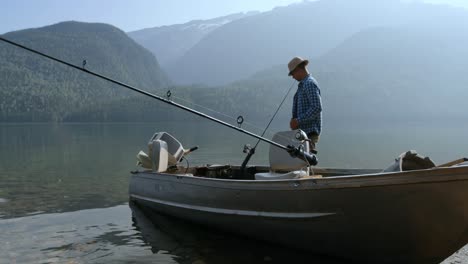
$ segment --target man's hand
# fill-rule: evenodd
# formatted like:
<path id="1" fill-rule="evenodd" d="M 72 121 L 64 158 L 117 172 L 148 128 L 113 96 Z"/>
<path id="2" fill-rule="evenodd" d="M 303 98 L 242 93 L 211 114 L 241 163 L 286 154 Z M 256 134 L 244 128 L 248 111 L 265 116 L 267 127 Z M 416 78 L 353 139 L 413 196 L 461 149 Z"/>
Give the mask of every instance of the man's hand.
<path id="1" fill-rule="evenodd" d="M 293 130 L 295 130 L 299 128 L 299 124 L 297 120 L 298 119 L 293 118 L 292 120 L 291 118 L 290 124 L 290 128 Z"/>

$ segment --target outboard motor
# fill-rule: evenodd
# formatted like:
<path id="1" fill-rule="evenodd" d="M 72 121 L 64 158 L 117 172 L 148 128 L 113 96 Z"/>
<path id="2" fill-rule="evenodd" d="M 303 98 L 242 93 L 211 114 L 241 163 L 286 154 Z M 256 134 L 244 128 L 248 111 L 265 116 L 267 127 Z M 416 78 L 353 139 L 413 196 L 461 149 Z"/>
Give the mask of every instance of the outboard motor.
<path id="1" fill-rule="evenodd" d="M 151 163 L 151 167 L 154 172 L 163 172 L 167 170 L 169 162 L 168 144 L 165 141 L 157 139 L 149 142 L 148 146 Z"/>
<path id="2" fill-rule="evenodd" d="M 180 161 L 184 154 L 184 150 L 182 144 L 174 137 L 168 133 L 166 132 L 156 132 L 151 138 L 148 143 L 149 152 L 151 156 L 151 154 L 156 150 L 153 150 L 154 141 L 162 141 L 166 143 L 166 145 L 161 147 L 163 147 L 167 148 L 168 156 L 168 165 L 171 166 L 175 165 Z"/>
<path id="3" fill-rule="evenodd" d="M 136 163 L 144 168 L 151 169 L 155 172 L 162 172 L 166 171 L 168 167 L 177 165 L 178 162 L 182 159 L 184 155 L 198 148 L 196 147 L 192 148 L 188 150 L 185 150 L 180 142 L 174 137 L 166 132 L 156 132 L 150 139 L 148 143 L 148 154 L 142 151 L 137 154 L 138 163 Z"/>

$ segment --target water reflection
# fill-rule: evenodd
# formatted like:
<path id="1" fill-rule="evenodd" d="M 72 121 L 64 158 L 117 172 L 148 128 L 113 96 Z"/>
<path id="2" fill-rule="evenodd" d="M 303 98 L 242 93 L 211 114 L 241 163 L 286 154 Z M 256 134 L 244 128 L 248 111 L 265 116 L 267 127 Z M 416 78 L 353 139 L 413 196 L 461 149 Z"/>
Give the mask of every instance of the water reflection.
<path id="1" fill-rule="evenodd" d="M 11 219 L 0 220 L 0 249 L 0 263 L 176 263 L 175 256 L 161 251 L 153 253 L 150 246 L 142 239 L 142 234 L 136 227 L 131 217 L 131 213 L 127 204 L 104 209 L 94 209 L 58 214 L 44 214 Z"/>
<path id="2" fill-rule="evenodd" d="M 150 246 L 153 253 L 167 252 L 174 256 L 178 257 L 174 259 L 179 263 L 251 263 L 312 263 L 331 264 L 348 263 L 342 260 L 325 257 L 314 256 L 309 253 L 255 240 L 253 240 L 222 232 L 209 229 L 174 218 L 162 215 L 154 211 L 143 208 L 131 203 L 132 214 L 136 228 L 141 232 L 143 240 Z"/>

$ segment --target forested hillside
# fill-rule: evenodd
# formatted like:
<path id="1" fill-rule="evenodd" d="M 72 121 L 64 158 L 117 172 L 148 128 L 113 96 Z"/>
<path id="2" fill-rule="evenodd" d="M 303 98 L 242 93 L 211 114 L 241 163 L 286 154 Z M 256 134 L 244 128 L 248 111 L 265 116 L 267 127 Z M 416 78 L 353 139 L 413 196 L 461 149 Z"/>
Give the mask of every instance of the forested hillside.
<path id="1" fill-rule="evenodd" d="M 127 97 L 130 93 L 121 88 L 91 76 L 13 46 L 4 42 L 0 42 L 0 121 L 61 121 L 70 113 Z M 86 68 L 126 83 L 152 91 L 163 89 L 168 85 L 168 79 L 161 70 L 157 61 L 151 53 L 137 44 L 119 29 L 109 25 L 102 24 L 71 22 L 65 22 L 41 28 L 24 30 L 8 33 L 1 36 L 5 38 L 80 66 L 86 59 Z"/>

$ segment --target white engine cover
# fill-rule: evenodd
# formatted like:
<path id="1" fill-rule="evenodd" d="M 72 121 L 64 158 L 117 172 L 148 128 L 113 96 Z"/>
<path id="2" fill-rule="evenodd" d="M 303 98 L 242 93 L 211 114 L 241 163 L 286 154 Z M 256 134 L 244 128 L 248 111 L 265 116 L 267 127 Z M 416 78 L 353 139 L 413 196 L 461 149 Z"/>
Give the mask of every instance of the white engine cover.
<path id="1" fill-rule="evenodd" d="M 150 151 L 150 156 L 152 164 L 152 168 L 153 172 L 163 172 L 167 170 L 168 164 L 168 147 L 166 142 L 161 140 L 154 140 L 151 142 Z"/>
<path id="2" fill-rule="evenodd" d="M 173 136 L 166 132 L 158 132 L 153 135 L 149 142 L 149 148 L 150 146 L 154 140 L 160 140 L 166 142 L 166 148 L 168 152 L 168 165 L 171 166 L 176 165 L 180 160 L 184 154 L 184 150 L 182 144 L 174 137 Z"/>

